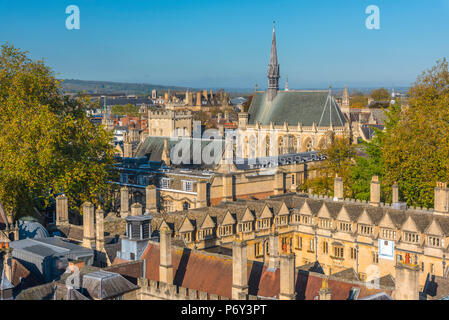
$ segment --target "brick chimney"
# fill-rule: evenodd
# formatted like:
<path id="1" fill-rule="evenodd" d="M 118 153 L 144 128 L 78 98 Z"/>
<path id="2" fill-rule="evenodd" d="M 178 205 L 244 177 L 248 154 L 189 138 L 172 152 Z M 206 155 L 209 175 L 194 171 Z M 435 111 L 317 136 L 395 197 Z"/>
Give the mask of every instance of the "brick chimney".
<path id="1" fill-rule="evenodd" d="M 121 188 L 120 197 L 121 200 L 120 205 L 120 214 L 123 219 L 129 215 L 129 191 L 128 187 L 124 186 Z"/>
<path id="2" fill-rule="evenodd" d="M 295 300 L 295 256 L 292 252 L 291 254 L 282 254 L 280 257 L 280 291 L 279 300 Z"/>
<path id="3" fill-rule="evenodd" d="M 342 201 L 344 198 L 343 179 L 340 177 L 336 176 L 334 180 L 334 196 L 333 200 L 336 201 Z"/>
<path id="4" fill-rule="evenodd" d="M 172 233 L 170 229 L 165 227 L 160 230 L 160 255 L 159 278 L 160 281 L 169 284 L 173 284 L 173 270 L 172 261 L 171 238 L 171 233 Z"/>
<path id="5" fill-rule="evenodd" d="M 233 271 L 232 275 L 233 279 L 232 288 L 232 300 L 245 300 L 248 293 L 247 265 L 247 245 L 245 241 L 238 239 L 233 242 L 232 247 L 232 253 Z"/>
<path id="6" fill-rule="evenodd" d="M 96 250 L 99 251 L 103 250 L 105 241 L 104 238 L 104 212 L 102 208 L 98 207 L 96 211 Z"/>
<path id="7" fill-rule="evenodd" d="M 378 176 L 373 176 L 371 181 L 370 184 L 370 205 L 372 206 L 379 207 L 380 205 L 380 184 Z"/>
<path id="8" fill-rule="evenodd" d="M 393 293 L 393 298 L 396 300 L 419 300 L 419 267 L 415 265 L 404 263 L 398 262 L 395 267 L 396 276 L 395 277 L 395 289 Z"/>
<path id="9" fill-rule="evenodd" d="M 441 214 L 448 214 L 449 212 L 449 190 L 447 187 L 447 183 L 437 182 L 434 195 L 434 213 Z"/>
<path id="10" fill-rule="evenodd" d="M 82 246 L 91 249 L 92 247 L 95 243 L 95 229 L 94 224 L 95 212 L 95 208 L 93 204 L 89 202 L 87 202 L 83 204 L 82 212 L 83 210 L 83 239 Z"/>
<path id="11" fill-rule="evenodd" d="M 59 195 L 56 199 L 56 225 L 64 225 L 69 223 L 68 214 L 68 197 L 64 195 Z"/>

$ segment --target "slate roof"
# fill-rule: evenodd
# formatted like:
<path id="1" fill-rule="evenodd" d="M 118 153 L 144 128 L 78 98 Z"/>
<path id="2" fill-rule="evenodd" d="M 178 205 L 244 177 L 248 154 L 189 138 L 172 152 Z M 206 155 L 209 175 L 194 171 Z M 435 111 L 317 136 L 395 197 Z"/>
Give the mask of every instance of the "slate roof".
<path id="1" fill-rule="evenodd" d="M 51 282 L 43 285 L 33 287 L 25 290 L 20 293 L 15 299 L 18 300 L 90 300 L 78 291 L 74 289 L 68 288 L 63 284 L 55 282 Z"/>
<path id="2" fill-rule="evenodd" d="M 447 300 L 447 297 L 449 297 L 449 277 L 442 277 L 428 274 L 425 285 L 424 284 L 423 295 L 429 300 L 438 300 L 443 299 Z"/>
<path id="3" fill-rule="evenodd" d="M 180 143 L 179 147 L 186 148 L 189 150 L 191 160 L 190 163 L 193 164 L 193 148 L 192 146 L 194 142 L 201 144 L 201 150 L 210 145 L 211 150 L 212 149 L 222 150 L 217 154 L 212 154 L 213 158 L 212 164 L 205 163 L 202 158 L 201 167 L 208 168 L 213 168 L 220 163 L 224 150 L 224 140 L 220 139 L 211 140 L 207 139 L 180 138 L 176 137 L 175 138 L 167 137 L 160 137 L 148 136 L 143 143 L 139 145 L 136 151 L 136 157 L 148 156 L 150 161 L 161 161 L 164 144 L 164 140 L 167 140 L 167 146 L 171 152 L 170 156 L 172 164 L 174 167 L 172 152 L 173 147 L 179 143 Z"/>
<path id="4" fill-rule="evenodd" d="M 256 92 L 252 100 L 249 110 L 249 124 L 254 124 L 258 121 L 263 125 L 269 125 L 271 120 L 274 124 L 283 125 L 285 121 L 290 126 L 297 126 L 299 122 L 304 126 L 311 126 L 314 124 L 322 126 L 330 126 L 330 122 L 334 126 L 344 126 L 346 119 L 332 96 L 332 103 L 330 108 L 328 103 L 326 109 L 325 107 L 329 92 L 327 91 L 279 91 L 272 102 L 267 101 L 267 92 Z"/>
<path id="5" fill-rule="evenodd" d="M 95 272 L 84 275 L 82 282 L 82 286 L 86 291 L 89 297 L 102 300 L 115 297 L 134 290 L 139 288 L 119 274 L 107 271 L 101 270 Z"/>

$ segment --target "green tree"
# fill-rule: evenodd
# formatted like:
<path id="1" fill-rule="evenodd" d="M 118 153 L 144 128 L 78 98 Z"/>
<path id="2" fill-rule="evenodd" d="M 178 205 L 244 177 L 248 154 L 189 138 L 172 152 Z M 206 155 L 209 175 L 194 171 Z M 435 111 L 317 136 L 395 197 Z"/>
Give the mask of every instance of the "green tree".
<path id="1" fill-rule="evenodd" d="M 390 95 L 387 89 L 383 88 L 379 88 L 379 89 L 372 90 L 370 94 L 371 98 L 375 100 L 376 101 L 384 101 L 389 100 Z"/>
<path id="2" fill-rule="evenodd" d="M 305 191 L 310 190 L 317 194 L 333 195 L 334 178 L 337 175 L 343 179 L 344 186 L 346 195 L 350 196 L 350 178 L 351 168 L 353 165 L 353 158 L 355 155 L 355 149 L 348 137 L 336 137 L 333 133 L 329 133 L 325 143 L 318 148 L 319 152 L 325 156 L 326 156 L 326 160 L 322 162 L 317 170 L 317 177 L 310 179 L 308 179 L 304 185 L 299 188 Z"/>
<path id="3" fill-rule="evenodd" d="M 382 149 L 384 161 L 384 182 L 390 186 L 396 180 L 404 199 L 409 205 L 425 207 L 433 207 L 434 188 L 437 181 L 449 181 L 449 77 L 448 62 L 444 59 L 439 61 L 436 65 L 419 76 L 416 82 L 409 90 L 409 105 L 396 113 L 401 114 L 397 122 L 388 130 L 384 138 Z"/>
<path id="4" fill-rule="evenodd" d="M 86 113 L 89 101 L 87 97 L 73 98 L 61 96 L 60 85 L 49 68 L 41 61 L 32 61 L 27 57 L 27 53 L 9 45 L 3 45 L 1 49 L 0 62 L 0 200 L 8 214 L 16 218 L 25 215 L 33 214 L 34 208 L 43 209 L 57 193 L 64 191 L 69 198 L 72 207 L 77 208 L 85 201 L 99 202 L 99 196 L 104 195 L 108 187 L 107 181 L 112 177 L 113 156 L 112 137 L 103 127 L 92 124 Z"/>
<path id="5" fill-rule="evenodd" d="M 138 116 L 139 114 L 139 107 L 131 104 L 127 104 L 125 105 L 115 105 L 111 107 L 111 113 L 114 114 L 119 115 L 123 115 Z"/>

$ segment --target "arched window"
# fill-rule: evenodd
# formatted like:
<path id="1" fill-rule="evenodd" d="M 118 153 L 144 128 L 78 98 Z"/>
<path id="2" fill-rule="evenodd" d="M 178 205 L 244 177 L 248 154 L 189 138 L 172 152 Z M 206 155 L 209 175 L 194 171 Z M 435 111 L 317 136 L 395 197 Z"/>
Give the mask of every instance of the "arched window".
<path id="1" fill-rule="evenodd" d="M 184 201 L 182 206 L 184 211 L 190 209 L 190 203 L 186 201 Z"/>
<path id="2" fill-rule="evenodd" d="M 284 140 L 282 136 L 278 138 L 278 155 L 282 155 L 283 153 Z"/>
<path id="3" fill-rule="evenodd" d="M 270 148 L 271 150 L 270 142 L 270 138 L 268 134 L 266 137 L 266 154 L 267 158 L 268 156 L 272 156 L 271 155 Z"/>

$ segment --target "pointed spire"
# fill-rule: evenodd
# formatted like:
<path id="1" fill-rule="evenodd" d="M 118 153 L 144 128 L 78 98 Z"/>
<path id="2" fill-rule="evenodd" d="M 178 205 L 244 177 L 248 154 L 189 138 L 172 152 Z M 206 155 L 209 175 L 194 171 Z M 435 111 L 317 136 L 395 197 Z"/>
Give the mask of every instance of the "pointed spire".
<path id="1" fill-rule="evenodd" d="M 280 68 L 279 67 L 277 53 L 276 36 L 274 22 L 273 23 L 273 33 L 271 51 L 270 59 L 270 63 L 268 67 L 268 100 L 271 101 L 275 98 L 279 89 Z"/>
<path id="2" fill-rule="evenodd" d="M 285 91 L 289 91 L 289 89 L 288 76 L 287 74 L 286 81 Z"/>

